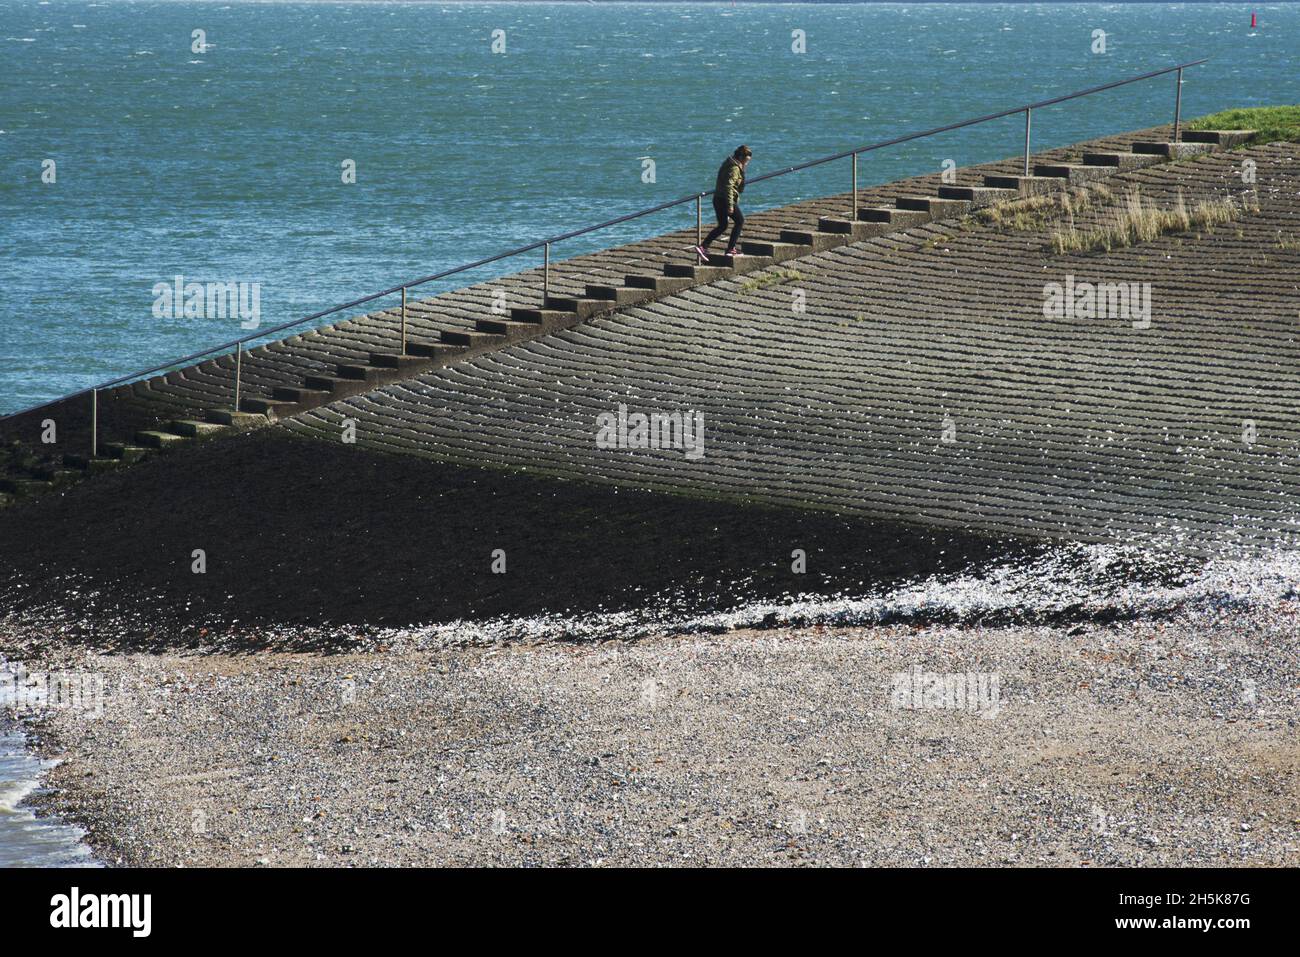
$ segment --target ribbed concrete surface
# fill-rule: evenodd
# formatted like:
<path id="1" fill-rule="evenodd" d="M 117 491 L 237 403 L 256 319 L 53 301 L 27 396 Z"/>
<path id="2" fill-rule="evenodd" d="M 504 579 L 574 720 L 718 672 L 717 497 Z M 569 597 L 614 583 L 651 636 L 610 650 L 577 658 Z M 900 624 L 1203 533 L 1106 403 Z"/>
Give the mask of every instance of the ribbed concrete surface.
<path id="1" fill-rule="evenodd" d="M 302 386 L 305 375 L 333 374 L 336 364 L 365 362 L 372 351 L 395 352 L 399 347 L 399 310 L 387 309 L 272 343 L 244 355 L 242 374 L 244 396 L 269 398 L 277 386 Z M 233 393 L 234 357 L 223 356 L 100 395 L 100 438 L 103 442 L 129 439 L 136 430 L 154 428 L 171 418 L 201 418 L 206 409 L 230 405 Z M 413 341 L 437 341 L 443 330 L 471 331 L 479 319 L 493 317 L 492 302 L 498 291 L 504 289 L 508 308 L 541 306 L 541 268 L 532 269 L 408 304 L 408 333 Z M 552 263 L 552 295 L 582 295 L 588 282 L 620 285 L 627 274 L 660 275 L 666 261 L 693 262 L 688 250 L 696 235 L 692 228 Z M 89 399 L 82 397 L 0 423 L 0 439 L 19 438 L 30 444 L 33 454 L 55 456 L 69 449 L 84 450 L 89 440 Z M 748 214 L 746 240 L 776 240 L 781 228 L 794 225 L 815 229 L 820 216 L 848 216 L 852 200 L 847 193 Z M 1131 141 L 1168 138 L 1169 127 L 1163 126 L 1035 154 L 1035 162 L 1078 161 L 1084 150 L 1128 150 Z M 883 204 L 902 194 L 934 194 L 941 179 L 936 174 L 860 190 L 860 205 Z M 1019 172 L 1018 159 L 957 169 L 958 185 L 981 185 L 985 174 Z M 59 421 L 62 444 L 58 449 L 39 446 L 40 421 L 51 414 Z M 872 179 L 869 154 L 859 162 L 862 182 Z M 746 195 L 751 203 L 762 202 L 761 183 Z M 693 211 L 683 208 L 678 215 L 693 222 Z M 659 217 L 647 221 L 647 229 L 665 220 Z M 564 256 L 563 245 L 553 250 L 554 256 Z"/>
<path id="2" fill-rule="evenodd" d="M 1118 192 L 1129 182 L 1165 203 L 1182 190 L 1190 202 L 1244 189 L 1238 172 L 1245 157 L 1257 162 L 1259 210 L 1206 236 L 1171 236 L 1116 253 L 1053 255 L 1045 231 L 1017 232 L 937 223 L 787 263 L 804 277 L 794 283 L 745 290 L 746 277 L 715 283 L 302 414 L 280 427 L 338 442 L 343 418 L 356 418 L 360 444 L 464 463 L 504 465 L 573 478 L 999 531 L 1097 539 L 1166 537 L 1195 550 L 1292 538 L 1296 529 L 1300 420 L 1300 251 L 1279 246 L 1278 236 L 1300 238 L 1300 146 L 1280 144 L 1126 173 L 1108 182 Z M 634 412 L 702 410 L 706 422 L 705 457 L 691 462 L 679 451 L 597 450 L 596 417 L 623 402 Z M 1043 286 L 1069 274 L 1079 281 L 1152 283 L 1152 328 L 1137 330 L 1125 319 L 1045 319 Z M 644 244 L 643 256 L 673 248 L 680 236 Z M 835 199 L 808 205 L 810 220 L 837 207 Z M 806 293 L 806 313 L 791 310 L 793 288 Z M 955 425 L 955 442 L 941 441 L 946 417 Z M 788 207 L 767 221 L 778 226 L 792 222 Z M 1254 423 L 1256 441 L 1242 442 L 1247 421 Z M 911 193 L 915 182 L 879 194 Z"/>

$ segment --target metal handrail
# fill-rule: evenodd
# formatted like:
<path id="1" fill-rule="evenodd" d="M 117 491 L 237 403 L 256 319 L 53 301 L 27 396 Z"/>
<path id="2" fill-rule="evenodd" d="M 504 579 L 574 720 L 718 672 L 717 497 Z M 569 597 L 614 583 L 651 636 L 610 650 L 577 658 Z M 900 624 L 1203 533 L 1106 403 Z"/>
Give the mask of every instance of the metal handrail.
<path id="1" fill-rule="evenodd" d="M 236 360 L 235 410 L 238 406 L 241 361 L 244 344 L 401 292 L 401 351 L 406 354 L 406 293 L 414 287 L 539 249 L 543 250 L 543 299 L 549 295 L 550 245 L 692 202 L 696 203 L 696 224 L 697 238 L 702 229 L 702 200 L 715 192 L 709 190 L 662 203 L 595 224 L 555 235 L 465 264 L 424 276 L 213 347 L 56 398 L 21 411 L 0 416 L 0 422 L 87 394 L 92 394 L 92 456 L 98 449 L 95 426 L 98 392 L 233 348 Z M 1204 64 L 1209 58 L 1195 60 L 1028 104 L 854 148 L 748 179 L 747 183 L 755 183 L 851 157 L 854 207 L 851 219 L 857 219 L 857 158 L 860 154 L 1018 114 L 1025 113 L 1024 172 L 1029 175 L 1031 117 L 1034 110 L 1171 73 L 1177 73 L 1174 124 L 1174 141 L 1180 134 L 1182 73 L 1184 69 Z"/>

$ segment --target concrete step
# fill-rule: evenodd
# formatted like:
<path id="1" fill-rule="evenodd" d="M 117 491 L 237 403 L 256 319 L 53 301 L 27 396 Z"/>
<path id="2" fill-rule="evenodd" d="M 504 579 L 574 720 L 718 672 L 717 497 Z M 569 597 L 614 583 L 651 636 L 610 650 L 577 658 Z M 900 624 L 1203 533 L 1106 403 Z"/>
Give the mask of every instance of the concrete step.
<path id="1" fill-rule="evenodd" d="M 1133 153 L 1163 156 L 1167 158 L 1180 158 L 1212 152 L 1216 148 L 1213 144 L 1197 142 L 1172 142 L 1142 141 L 1131 143 L 1131 149 Z"/>
<path id="2" fill-rule="evenodd" d="M 92 474 L 111 471 L 120 467 L 131 460 L 118 458 L 93 457 L 77 454 L 68 454 L 63 457 L 64 465 Z M 108 448 L 111 452 L 111 446 L 118 443 L 106 443 L 101 446 L 101 450 Z M 151 450 L 141 450 L 147 453 Z"/>
<path id="3" fill-rule="evenodd" d="M 664 268 L 665 276 L 672 278 L 690 278 L 700 282 L 710 282 L 725 277 L 731 270 L 729 266 L 706 265 L 686 263 L 667 263 Z"/>
<path id="4" fill-rule="evenodd" d="M 332 376 L 313 374 L 305 377 L 304 382 L 306 389 L 326 394 L 325 401 L 332 401 L 339 398 L 361 394 L 368 391 L 372 388 L 372 384 L 356 379 L 348 379 Z M 283 407 L 285 403 L 281 400 L 272 400 L 279 402 Z"/>
<path id="5" fill-rule="evenodd" d="M 301 409 L 296 403 L 271 398 L 253 397 L 241 398 L 241 411 L 258 412 L 273 421 L 279 418 L 292 415 Z M 308 377 L 308 383 L 310 386 L 310 379 L 315 377 Z"/>
<path id="6" fill-rule="evenodd" d="M 945 185 L 939 187 L 938 191 L 940 198 L 948 198 L 969 201 L 974 209 L 1018 198 L 1019 194 L 1017 189 L 1002 188 L 986 186 L 965 186 Z"/>
<path id="7" fill-rule="evenodd" d="M 409 354 L 432 360 L 436 363 L 445 363 L 464 353 L 464 348 L 462 347 L 442 342 L 418 342 L 408 341 L 407 350 Z"/>
<path id="8" fill-rule="evenodd" d="M 1162 162 L 1162 158 L 1158 156 L 1147 154 L 1116 152 L 1085 152 L 1082 156 L 1082 164 L 1089 166 L 1110 167 L 1121 170 L 1135 169 L 1155 165 Z"/>
<path id="9" fill-rule="evenodd" d="M 597 297 L 584 297 L 550 296 L 545 299 L 544 308 L 564 313 L 572 313 L 583 319 L 611 310 L 610 304 L 604 299 Z"/>
<path id="10" fill-rule="evenodd" d="M 807 254 L 807 247 L 797 243 L 757 241 L 741 241 L 741 251 L 747 255 L 769 258 L 774 262 L 780 262 Z"/>
<path id="11" fill-rule="evenodd" d="M 1052 164 L 1039 164 L 1034 167 L 1034 175 L 1040 177 L 1049 177 L 1062 179 L 1072 185 L 1083 185 L 1112 177 L 1117 171 L 1115 167 L 1104 165 Z"/>
<path id="12" fill-rule="evenodd" d="M 101 454 L 128 464 L 140 461 L 150 455 L 150 450 L 145 447 L 119 442 L 100 443 Z"/>
<path id="13" fill-rule="evenodd" d="M 984 181 L 986 186 L 1016 190 L 1021 196 L 1040 195 L 1051 193 L 1060 190 L 1063 184 L 1061 179 L 1054 177 L 999 175 L 986 175 Z"/>
<path id="14" fill-rule="evenodd" d="M 818 231 L 824 233 L 837 234 L 856 241 L 874 237 L 892 231 L 897 228 L 892 224 L 884 222 L 869 222 L 860 220 L 854 221 L 833 217 L 819 217 Z"/>
<path id="15" fill-rule="evenodd" d="M 721 252 L 710 253 L 707 262 L 698 265 L 708 267 L 715 267 L 736 272 L 745 272 L 767 267 L 775 261 L 771 257 L 754 253 L 745 253 L 742 243 L 741 251 L 734 255 Z"/>
<path id="16" fill-rule="evenodd" d="M 864 207 L 859 209 L 859 219 L 869 222 L 888 223 L 895 229 L 903 229 L 929 222 L 935 218 L 931 213 L 921 211 L 902 209 L 895 207 Z"/>
<path id="17" fill-rule="evenodd" d="M 214 437 L 228 431 L 225 426 L 215 423 L 189 419 L 171 421 L 168 427 L 173 433 L 191 438 L 197 438 L 201 439 Z"/>
<path id="18" fill-rule="evenodd" d="M 407 374 L 413 374 L 430 367 L 428 358 L 409 354 L 405 355 L 398 353 L 383 353 L 371 352 L 369 356 L 370 363 L 374 366 L 382 368 L 395 370 Z"/>
<path id="19" fill-rule="evenodd" d="M 652 290 L 621 286 L 588 284 L 585 289 L 588 297 L 604 300 L 612 306 L 618 307 L 636 304 L 653 298 Z"/>
<path id="20" fill-rule="evenodd" d="M 731 276 L 740 275 L 764 269 L 775 264 L 776 260 L 766 256 L 745 254 L 743 251 L 734 257 L 725 257 L 725 261 L 730 261 L 732 264 L 730 270 Z"/>
<path id="21" fill-rule="evenodd" d="M 41 494 L 53 487 L 50 483 L 34 479 L 3 477 L 0 481 L 0 492 L 5 492 L 18 497 L 29 497 Z"/>
<path id="22" fill-rule="evenodd" d="M 245 411 L 236 411 L 232 409 L 209 409 L 205 415 L 208 421 L 220 424 L 237 431 L 245 431 L 267 425 L 269 420 L 263 415 Z"/>
<path id="23" fill-rule="evenodd" d="M 630 287 L 649 289 L 655 294 L 661 296 L 677 292 L 690 287 L 696 283 L 692 277 L 677 277 L 662 275 L 629 274 L 625 278 L 626 285 Z"/>
<path id="24" fill-rule="evenodd" d="M 901 210 L 910 210 L 928 213 L 933 217 L 941 219 L 958 217 L 966 215 L 972 209 L 972 202 L 964 199 L 938 196 L 934 197 L 930 196 L 919 195 L 917 196 L 900 196 L 895 200 L 897 207 Z"/>
<path id="25" fill-rule="evenodd" d="M 278 386 L 273 388 L 272 398 L 278 400 L 303 406 L 318 404 L 329 400 L 334 397 L 329 390 L 303 387 Z"/>
<path id="26" fill-rule="evenodd" d="M 804 248 L 805 256 L 809 252 L 819 252 L 839 247 L 851 241 L 851 234 L 833 233 L 799 227 L 789 227 L 780 229 L 779 237 L 782 242 L 798 245 Z"/>
<path id="27" fill-rule="evenodd" d="M 542 326 L 538 323 L 494 318 L 484 318 L 476 321 L 476 328 L 478 332 L 505 337 L 510 340 L 521 339 L 536 334 Z M 572 314 L 566 314 L 573 318 Z"/>
<path id="28" fill-rule="evenodd" d="M 155 430 L 143 430 L 135 433 L 135 441 L 142 446 L 154 449 L 170 449 L 190 442 L 188 438 L 170 432 Z"/>
<path id="29" fill-rule="evenodd" d="M 618 285 L 590 284 L 586 286 L 586 291 L 589 296 L 605 299 L 612 309 L 636 305 L 654 298 L 653 291 L 646 289 L 641 289 Z"/>
<path id="30" fill-rule="evenodd" d="M 29 469 L 37 466 L 41 464 L 41 460 L 24 449 L 18 446 L 16 454 L 11 457 L 7 464 L 9 467 L 19 469 Z"/>
<path id="31" fill-rule="evenodd" d="M 1251 142 L 1258 133 L 1253 130 L 1182 130 L 1181 139 L 1186 142 L 1215 144 L 1223 148 L 1230 148 Z"/>
<path id="32" fill-rule="evenodd" d="M 45 465 L 32 470 L 31 474 L 33 478 L 39 481 L 48 483 L 52 486 L 60 486 L 69 484 L 82 478 L 82 472 L 49 465 Z"/>
<path id="33" fill-rule="evenodd" d="M 336 373 L 340 378 L 351 379 L 366 382 L 378 382 L 384 378 L 385 370 L 372 365 L 352 363 L 345 363 L 336 365 Z"/>
<path id="34" fill-rule="evenodd" d="M 714 267 L 727 270 L 735 269 L 740 262 L 746 258 L 742 255 L 729 255 L 724 252 L 713 252 L 708 255 L 706 261 L 693 264 L 697 267 Z"/>
<path id="35" fill-rule="evenodd" d="M 505 343 L 507 339 L 506 335 L 484 333 L 476 331 L 460 330 L 444 330 L 441 334 L 442 341 L 449 344 L 461 346 L 467 349 L 481 349 L 494 347 Z"/>
<path id="36" fill-rule="evenodd" d="M 510 311 L 510 319 L 517 323 L 537 325 L 549 327 L 576 323 L 580 318 L 578 313 L 574 311 L 566 311 L 549 308 L 514 307 Z M 487 320 L 491 321 L 505 321 L 503 320 Z"/>

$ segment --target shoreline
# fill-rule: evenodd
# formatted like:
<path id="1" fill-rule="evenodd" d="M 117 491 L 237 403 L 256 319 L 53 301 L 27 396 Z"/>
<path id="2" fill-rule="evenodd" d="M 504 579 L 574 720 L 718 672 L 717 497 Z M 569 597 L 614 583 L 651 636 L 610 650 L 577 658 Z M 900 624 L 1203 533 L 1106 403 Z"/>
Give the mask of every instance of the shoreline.
<path id="1" fill-rule="evenodd" d="M 40 756 L 41 749 L 28 732 L 21 718 L 0 713 L 0 785 L 7 785 L 0 793 L 0 867 L 100 867 L 104 864 L 96 857 L 83 829 L 43 806 L 48 776 L 53 767 Z"/>
<path id="2" fill-rule="evenodd" d="M 103 718 L 90 722 L 62 712 L 39 722 L 33 743 L 44 757 L 60 756 L 38 808 L 84 827 L 96 857 L 110 866 L 649 865 L 1295 866 L 1300 860 L 1295 629 L 1300 612 L 1292 604 L 1224 621 L 1210 617 L 1063 628 L 902 626 L 793 629 L 579 644 L 547 641 L 468 648 L 398 647 L 358 654 L 84 654 L 82 666 L 103 671 L 110 689 Z M 1000 678 L 998 713 L 890 706 L 891 682 L 917 668 L 939 673 L 990 673 Z"/>

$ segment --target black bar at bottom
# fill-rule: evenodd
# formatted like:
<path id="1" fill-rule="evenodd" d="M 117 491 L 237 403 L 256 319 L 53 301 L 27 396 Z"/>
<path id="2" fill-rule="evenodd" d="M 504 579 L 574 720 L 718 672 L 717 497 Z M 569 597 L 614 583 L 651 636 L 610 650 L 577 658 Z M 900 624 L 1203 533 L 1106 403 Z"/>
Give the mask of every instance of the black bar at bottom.
<path id="1" fill-rule="evenodd" d="M 498 934 L 511 929 L 535 939 L 605 940 L 609 929 L 668 937 L 692 925 L 691 940 L 720 935 L 732 943 L 779 928 L 810 942 L 833 932 L 881 942 L 902 933 L 919 946 L 949 942 L 962 946 L 1031 939 L 1036 942 L 1113 940 L 1185 942 L 1193 936 L 1226 948 L 1257 941 L 1259 931 L 1279 934 L 1291 924 L 1294 871 L 1257 869 L 1159 869 L 746 871 L 574 871 L 316 870 L 0 870 L 0 914 L 5 942 L 18 954 L 20 945 L 77 937 L 86 942 L 201 942 L 206 949 L 229 943 L 328 944 L 333 951 L 348 940 L 377 943 L 398 934 L 425 935 L 432 930 Z M 79 924 L 103 922 L 96 914 L 118 915 L 119 927 L 51 926 L 70 923 L 75 888 Z"/>

